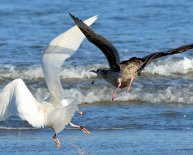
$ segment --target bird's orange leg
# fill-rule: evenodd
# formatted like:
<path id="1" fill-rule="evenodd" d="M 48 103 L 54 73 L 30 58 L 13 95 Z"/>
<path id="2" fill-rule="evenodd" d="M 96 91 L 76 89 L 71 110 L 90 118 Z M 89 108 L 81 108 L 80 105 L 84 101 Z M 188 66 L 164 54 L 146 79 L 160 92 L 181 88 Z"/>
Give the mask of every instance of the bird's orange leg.
<path id="1" fill-rule="evenodd" d="M 129 85 L 127 89 L 127 93 L 130 92 L 131 88 L 131 86 L 133 82 L 135 79 L 135 77 L 131 77 L 131 79 Z"/>
<path id="2" fill-rule="evenodd" d="M 90 131 L 85 128 L 85 127 L 73 124 L 74 123 L 70 122 L 68 123 L 73 127 L 78 128 L 84 132 L 85 134 L 90 135 Z"/>
<path id="3" fill-rule="evenodd" d="M 117 91 L 120 89 L 121 83 L 119 80 L 117 89 L 113 92 L 112 97 L 112 101 L 114 101 L 117 96 Z"/>
<path id="4" fill-rule="evenodd" d="M 56 135 L 56 132 L 53 137 L 54 142 L 55 142 L 57 148 L 58 146 L 58 149 L 61 145 L 60 141 L 59 140 Z"/>

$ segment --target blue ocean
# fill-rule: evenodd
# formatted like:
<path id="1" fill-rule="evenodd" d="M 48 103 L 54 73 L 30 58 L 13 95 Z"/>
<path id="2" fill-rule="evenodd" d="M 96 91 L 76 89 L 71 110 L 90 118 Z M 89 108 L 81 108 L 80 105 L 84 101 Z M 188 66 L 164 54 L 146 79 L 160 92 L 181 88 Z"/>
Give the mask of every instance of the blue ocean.
<path id="1" fill-rule="evenodd" d="M 47 128 L 39 129 L 34 128 L 26 122 L 17 117 L 13 116 L 4 121 L 0 121 L 0 146 L 1 154 L 34 154 L 99 155 L 136 155 L 189 154 L 193 154 L 193 49 L 183 53 L 158 59 L 149 64 L 142 73 L 142 75 L 135 80 L 129 93 L 126 93 L 126 89 L 122 89 L 118 94 L 116 101 L 112 102 L 111 97 L 115 88 L 102 79 L 99 79 L 89 70 L 101 67 L 108 67 L 108 63 L 103 53 L 92 44 L 85 39 L 83 43 L 75 54 L 65 61 L 61 74 L 61 79 L 64 90 L 66 96 L 71 96 L 81 101 L 80 109 L 85 112 L 84 116 L 75 115 L 71 122 L 85 126 L 91 131 L 91 135 L 89 136 L 69 126 L 62 132 L 58 136 L 62 145 L 60 149 L 56 148 L 52 138 L 53 134 L 53 130 Z M 49 97 L 49 92 L 44 77 L 41 66 L 41 58 L 42 54 L 47 47 L 49 43 L 53 38 L 75 25 L 68 13 L 68 11 L 83 20 L 88 18 L 94 15 L 98 15 L 98 20 L 92 25 L 92 29 L 112 42 L 119 52 L 121 60 L 126 60 L 132 57 L 142 57 L 154 52 L 161 51 L 166 51 L 170 49 L 193 43 L 193 0 L 183 0 L 179 1 L 173 0 L 164 1 L 160 0 L 110 0 L 106 1 L 102 0 L 91 1 L 87 0 L 78 1 L 50 0 L 35 0 L 31 1 L 21 0 L 16 1 L 10 0 L 0 0 L 0 89 L 13 80 L 17 78 L 23 79 L 29 89 L 38 101 L 44 100 Z M 91 84 L 92 80 L 95 80 L 95 85 Z"/>

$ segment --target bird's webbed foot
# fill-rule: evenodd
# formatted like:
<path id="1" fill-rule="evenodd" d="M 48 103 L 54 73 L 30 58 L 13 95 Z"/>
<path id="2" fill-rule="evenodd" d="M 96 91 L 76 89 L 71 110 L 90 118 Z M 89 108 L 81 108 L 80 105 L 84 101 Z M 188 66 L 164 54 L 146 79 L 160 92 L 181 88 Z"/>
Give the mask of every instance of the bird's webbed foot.
<path id="1" fill-rule="evenodd" d="M 115 90 L 112 95 L 112 101 L 114 101 L 117 96 L 117 94 Z"/>
<path id="2" fill-rule="evenodd" d="M 112 101 L 114 101 L 117 96 L 117 93 L 120 88 L 121 84 L 121 82 L 119 80 L 117 89 L 113 92 L 112 97 Z"/>
<path id="3" fill-rule="evenodd" d="M 78 128 L 84 132 L 85 134 L 90 135 L 90 131 L 85 128 L 85 127 L 73 124 L 74 123 L 70 122 L 68 123 L 73 127 Z"/>
<path id="4" fill-rule="evenodd" d="M 131 91 L 131 87 L 128 86 L 126 92 L 127 93 L 129 93 Z"/>
<path id="5" fill-rule="evenodd" d="M 131 77 L 129 84 L 127 88 L 126 94 L 127 92 L 128 94 L 131 90 L 131 86 L 133 82 L 135 79 L 135 77 Z"/>
<path id="6" fill-rule="evenodd" d="M 90 135 L 90 131 L 85 128 L 86 127 L 80 126 L 80 130 L 83 130 L 81 131 L 88 135 Z"/>
<path id="7" fill-rule="evenodd" d="M 54 142 L 55 142 L 57 148 L 58 146 L 58 149 L 61 145 L 60 141 L 59 140 L 56 135 L 56 132 L 53 137 Z"/>

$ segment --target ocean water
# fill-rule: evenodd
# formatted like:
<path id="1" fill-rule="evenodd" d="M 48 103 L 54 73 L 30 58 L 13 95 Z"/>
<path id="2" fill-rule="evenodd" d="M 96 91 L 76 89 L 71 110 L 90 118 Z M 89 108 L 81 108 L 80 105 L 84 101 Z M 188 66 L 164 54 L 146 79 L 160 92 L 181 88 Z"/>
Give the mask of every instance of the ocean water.
<path id="1" fill-rule="evenodd" d="M 2 154 L 87 154 L 193 154 L 193 120 L 193 49 L 184 53 L 155 60 L 143 71 L 142 76 L 138 77 L 132 86 L 131 92 L 126 94 L 125 88 L 119 92 L 115 102 L 111 102 L 111 96 L 114 88 L 102 79 L 96 79 L 95 75 L 88 71 L 103 66 L 108 67 L 107 61 L 102 52 L 86 40 L 85 40 L 76 53 L 64 63 L 61 75 L 62 84 L 66 95 L 78 98 L 82 102 L 88 103 L 80 106 L 81 110 L 85 112 L 85 116 L 81 117 L 77 115 L 73 118 L 73 122 L 84 125 L 91 131 L 91 135 L 87 136 L 80 132 L 69 127 L 58 136 L 62 143 L 62 147 L 59 149 L 55 148 L 52 138 L 53 132 L 51 129 L 34 129 L 27 122 L 23 121 L 17 117 L 11 117 L 4 121 L 0 121 L 0 146 Z M 49 97 L 49 93 L 45 82 L 41 67 L 41 55 L 51 40 L 56 36 L 75 25 L 67 13 L 70 12 L 82 19 L 86 19 L 94 15 L 99 15 L 98 19 L 92 27 L 95 31 L 109 39 L 119 51 L 121 60 L 125 60 L 133 56 L 142 57 L 153 52 L 166 50 L 188 44 L 193 43 L 193 1 L 189 0 L 178 1 L 170 0 L 166 1 L 156 0 L 143 0 L 91 1 L 87 0 L 81 1 L 44 0 L 40 1 L 36 0 L 32 1 L 18 0 L 20 1 L 0 0 L 0 90 L 9 82 L 17 78 L 22 78 L 35 97 L 39 100 L 43 100 Z M 95 84 L 91 85 L 92 79 L 96 80 Z"/>

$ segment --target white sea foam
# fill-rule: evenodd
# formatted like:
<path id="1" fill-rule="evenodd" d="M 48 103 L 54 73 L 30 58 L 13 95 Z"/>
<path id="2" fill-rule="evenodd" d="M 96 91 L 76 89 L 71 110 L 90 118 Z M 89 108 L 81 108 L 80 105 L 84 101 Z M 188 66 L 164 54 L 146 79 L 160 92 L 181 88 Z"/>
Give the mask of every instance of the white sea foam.
<path id="1" fill-rule="evenodd" d="M 12 65 L 7 65 L 2 67 L 1 66 L 0 73 L 0 79 L 13 79 L 20 78 L 30 80 L 44 78 L 44 77 L 41 66 L 20 67 L 16 67 Z M 102 65 L 91 65 L 89 66 L 81 66 L 77 67 L 71 66 L 64 66 L 64 68 L 61 72 L 61 78 L 67 78 L 78 79 L 91 78 L 96 76 L 94 73 L 90 72 L 90 70 L 100 68 L 98 67 L 102 67 Z"/>
<path id="2" fill-rule="evenodd" d="M 185 57 L 179 60 L 169 58 L 161 60 L 155 61 L 148 65 L 143 72 L 153 75 L 156 74 L 164 76 L 173 76 L 178 74 L 183 75 L 185 75 L 193 72 L 193 58 L 187 58 Z M 37 66 L 21 67 L 16 67 L 12 65 L 5 65 L 7 66 L 2 66 L 0 69 L 0 78 L 1 80 L 6 79 L 11 79 L 20 78 L 29 80 L 42 78 L 44 77 L 42 71 L 41 65 Z M 66 79 L 81 79 L 92 78 L 96 76 L 96 75 L 90 72 L 91 69 L 96 69 L 102 67 L 108 67 L 108 65 L 105 66 L 97 64 L 92 64 L 94 65 L 84 66 L 76 66 L 78 67 L 70 66 L 64 66 L 64 68 L 61 73 L 61 78 Z"/>
<path id="3" fill-rule="evenodd" d="M 117 100 L 124 101 L 131 101 L 129 100 L 136 101 L 154 103 L 178 103 L 189 104 L 193 104 L 193 93 L 192 89 L 193 87 L 191 86 L 188 88 L 177 88 L 174 86 L 169 86 L 171 87 L 167 87 L 167 89 L 163 90 L 155 90 L 151 91 L 141 90 L 136 89 L 126 95 L 123 94 L 125 93 L 121 93 L 118 97 Z"/>
<path id="4" fill-rule="evenodd" d="M 134 101 L 140 102 L 161 103 L 178 103 L 193 104 L 193 86 L 191 83 L 186 87 L 182 85 L 164 86 L 166 89 L 154 87 L 152 85 L 152 90 L 148 89 L 147 91 L 145 88 L 138 86 L 139 87 L 134 87 L 130 93 L 126 94 L 124 89 L 118 93 L 117 101 L 127 102 Z M 104 85 L 98 84 L 92 85 L 94 86 L 89 85 L 84 87 L 77 87 L 74 85 L 69 89 L 64 90 L 65 95 L 77 98 L 82 102 L 94 103 L 98 102 L 100 103 L 107 102 L 111 102 L 112 94 L 115 88 L 110 87 L 106 81 Z M 151 75 L 157 74 L 165 76 L 175 76 L 176 74 L 185 75 L 189 74 L 193 72 L 193 58 L 187 58 L 185 57 L 181 59 L 165 59 L 154 62 L 147 67 L 144 72 Z M 7 79 L 11 79 L 20 78 L 30 80 L 38 79 L 43 78 L 42 70 L 40 66 L 22 67 L 18 67 L 7 65 L 0 68 L 0 80 Z M 92 69 L 96 69 L 103 66 L 96 64 L 95 65 L 85 66 L 76 66 L 78 67 L 70 66 L 65 66 L 61 73 L 61 77 L 65 79 L 88 79 L 97 76 L 89 71 Z M 49 94 L 47 88 L 37 88 L 29 87 L 38 100 L 44 100 L 49 97 Z M 141 82 L 140 85 L 144 85 Z M 178 87 L 181 86 L 181 88 Z"/>
<path id="5" fill-rule="evenodd" d="M 188 58 L 184 57 L 183 59 L 178 60 L 174 60 L 170 58 L 164 60 L 160 60 L 156 62 L 154 62 L 150 64 L 146 67 L 145 72 L 151 74 L 157 74 L 165 76 L 169 76 L 173 75 L 180 74 L 184 75 L 189 73 L 192 72 L 193 72 L 193 58 Z"/>
<path id="6" fill-rule="evenodd" d="M 127 93 L 126 94 L 126 90 L 122 90 L 118 92 L 118 97 L 117 95 L 116 101 L 130 103 L 134 101 L 135 102 L 159 103 L 178 103 L 189 104 L 193 104 L 193 85 L 189 85 L 188 87 L 180 88 L 176 86 L 170 86 L 165 89 L 165 90 L 161 89 L 147 90 L 139 88 L 133 88 L 131 92 Z M 86 102 L 90 104 L 95 103 L 102 103 L 106 102 L 111 103 L 112 96 L 111 96 L 114 90 L 114 88 L 103 85 L 95 85 L 89 87 L 85 89 L 80 89 L 74 88 L 68 89 L 64 89 L 64 94 L 65 96 L 77 98 L 80 102 Z M 40 100 L 42 100 L 49 97 L 49 95 L 48 90 L 40 88 L 36 90 L 34 90 L 34 95 Z"/>

